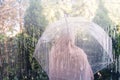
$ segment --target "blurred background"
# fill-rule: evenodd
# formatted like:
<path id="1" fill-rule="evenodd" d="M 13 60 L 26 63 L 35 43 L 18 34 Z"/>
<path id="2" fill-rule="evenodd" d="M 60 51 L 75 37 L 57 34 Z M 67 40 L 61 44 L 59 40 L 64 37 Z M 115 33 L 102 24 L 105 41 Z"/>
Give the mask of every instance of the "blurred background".
<path id="1" fill-rule="evenodd" d="M 109 35 L 112 39 L 113 45 L 113 54 L 114 62 L 106 68 L 99 72 L 95 74 L 95 80 L 120 80 L 120 51 L 120 0 L 0 0 L 0 80 L 49 80 L 48 77 L 44 71 L 38 63 L 33 57 L 33 53 L 36 45 L 39 38 L 42 34 L 47 26 L 48 25 L 57 20 L 64 17 L 65 14 L 70 17 L 81 16 L 90 21 L 92 21 L 96 23 L 102 27 Z"/>

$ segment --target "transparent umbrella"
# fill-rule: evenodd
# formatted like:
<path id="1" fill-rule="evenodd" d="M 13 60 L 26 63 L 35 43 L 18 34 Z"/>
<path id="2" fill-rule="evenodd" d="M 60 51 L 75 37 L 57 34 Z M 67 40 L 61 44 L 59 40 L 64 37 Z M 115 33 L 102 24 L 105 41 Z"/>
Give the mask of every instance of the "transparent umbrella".
<path id="1" fill-rule="evenodd" d="M 36 46 L 35 53 L 34 51 L 34 56 L 39 63 L 46 72 L 48 75 L 50 80 L 93 80 L 93 73 L 95 73 L 106 67 L 108 65 L 113 61 L 112 56 L 112 43 L 111 39 L 108 35 L 101 27 L 96 24 L 92 22 L 90 22 L 80 17 L 69 17 L 58 20 L 47 27 L 43 34 L 40 38 Z"/>

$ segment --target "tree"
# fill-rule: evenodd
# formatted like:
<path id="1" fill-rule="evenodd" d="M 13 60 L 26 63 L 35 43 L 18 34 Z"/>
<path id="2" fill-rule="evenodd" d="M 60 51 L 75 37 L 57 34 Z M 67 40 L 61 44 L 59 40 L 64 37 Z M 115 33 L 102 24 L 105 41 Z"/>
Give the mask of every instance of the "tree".
<path id="1" fill-rule="evenodd" d="M 24 24 L 25 30 L 30 36 L 34 36 L 38 38 L 44 30 L 47 24 L 47 22 L 43 14 L 42 10 L 41 1 L 39 0 L 30 0 L 30 4 L 29 7 L 26 12 L 24 19 L 25 23 Z"/>
<path id="2" fill-rule="evenodd" d="M 107 9 L 106 8 L 104 4 L 106 4 L 102 1 L 104 0 L 100 0 L 99 2 L 98 0 L 98 9 L 96 10 L 96 14 L 93 20 L 93 21 L 99 25 L 107 32 L 108 32 L 108 28 L 112 25 L 113 25 L 112 20 L 111 22 L 111 18 L 110 20 L 108 13 L 109 14 Z"/>
<path id="3" fill-rule="evenodd" d="M 0 75 L 0 79 L 4 79 L 8 80 L 8 79 L 12 80 L 15 76 L 17 71 L 18 71 L 18 64 L 17 66 L 18 61 L 17 63 L 18 53 L 16 48 L 17 46 L 15 45 L 17 45 L 14 37 L 12 37 L 16 35 L 16 33 L 14 35 L 14 32 L 16 32 L 19 33 L 16 30 L 17 27 L 18 29 L 20 20 L 23 24 L 23 20 L 22 22 L 19 16 L 18 18 L 19 14 L 19 9 L 18 11 L 19 7 L 20 7 L 18 2 L 16 1 L 18 0 L 0 0 L 0 57 L 2 66 L 1 64 L 0 69 L 1 74 Z M 24 12 L 22 9 L 22 14 L 25 14 L 24 13 Z M 13 78 L 10 77 L 13 76 Z M 21 15 L 21 16 L 22 17 L 23 15 Z M 23 9 L 23 6 L 22 7 Z"/>
<path id="4" fill-rule="evenodd" d="M 17 10 L 18 4 L 17 6 L 16 0 L 4 0 L 4 2 L 1 2 L 4 4 L 1 4 L 0 9 L 0 34 L 6 34 L 6 35 L 10 32 L 14 31 L 13 27 L 14 28 L 15 27 L 17 18 Z M 16 4 L 13 4 L 14 3 Z"/>
<path id="5" fill-rule="evenodd" d="M 26 12 L 24 19 L 24 31 L 20 34 L 18 36 L 18 40 L 19 54 L 18 56 L 20 57 L 19 62 L 21 64 L 18 64 L 20 69 L 19 72 L 20 75 L 21 73 L 21 76 L 18 76 L 22 79 L 24 79 L 26 75 L 27 79 L 31 79 L 34 78 L 36 80 L 46 80 L 47 78 L 44 71 L 42 70 L 40 66 L 33 57 L 34 50 L 35 48 L 35 44 L 36 44 L 39 37 L 39 35 L 40 37 L 45 28 L 47 24 L 47 22 L 43 14 L 42 13 L 42 8 L 40 0 L 30 0 L 30 4 Z M 25 71 L 20 70 L 22 69 Z"/>

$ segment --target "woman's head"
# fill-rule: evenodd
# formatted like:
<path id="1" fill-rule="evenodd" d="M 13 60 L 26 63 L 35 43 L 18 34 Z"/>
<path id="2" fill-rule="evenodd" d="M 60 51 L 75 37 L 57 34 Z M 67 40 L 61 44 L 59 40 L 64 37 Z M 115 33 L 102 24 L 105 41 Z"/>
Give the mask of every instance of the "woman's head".
<path id="1" fill-rule="evenodd" d="M 74 44 L 74 37 L 70 34 L 72 33 L 63 33 L 65 32 L 62 33 L 58 36 L 56 38 L 55 43 L 65 44 L 69 44 L 70 43 Z"/>

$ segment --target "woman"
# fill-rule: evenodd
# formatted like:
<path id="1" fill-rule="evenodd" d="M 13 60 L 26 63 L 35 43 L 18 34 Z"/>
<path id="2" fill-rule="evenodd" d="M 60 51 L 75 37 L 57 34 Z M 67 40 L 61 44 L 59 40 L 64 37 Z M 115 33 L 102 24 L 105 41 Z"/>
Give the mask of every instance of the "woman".
<path id="1" fill-rule="evenodd" d="M 92 70 L 88 61 L 87 56 L 84 51 L 75 45 L 74 38 L 68 33 L 69 34 L 65 33 L 62 33 L 55 41 L 55 42 L 53 46 L 49 55 L 49 76 L 50 80 L 92 80 L 94 79 Z"/>

